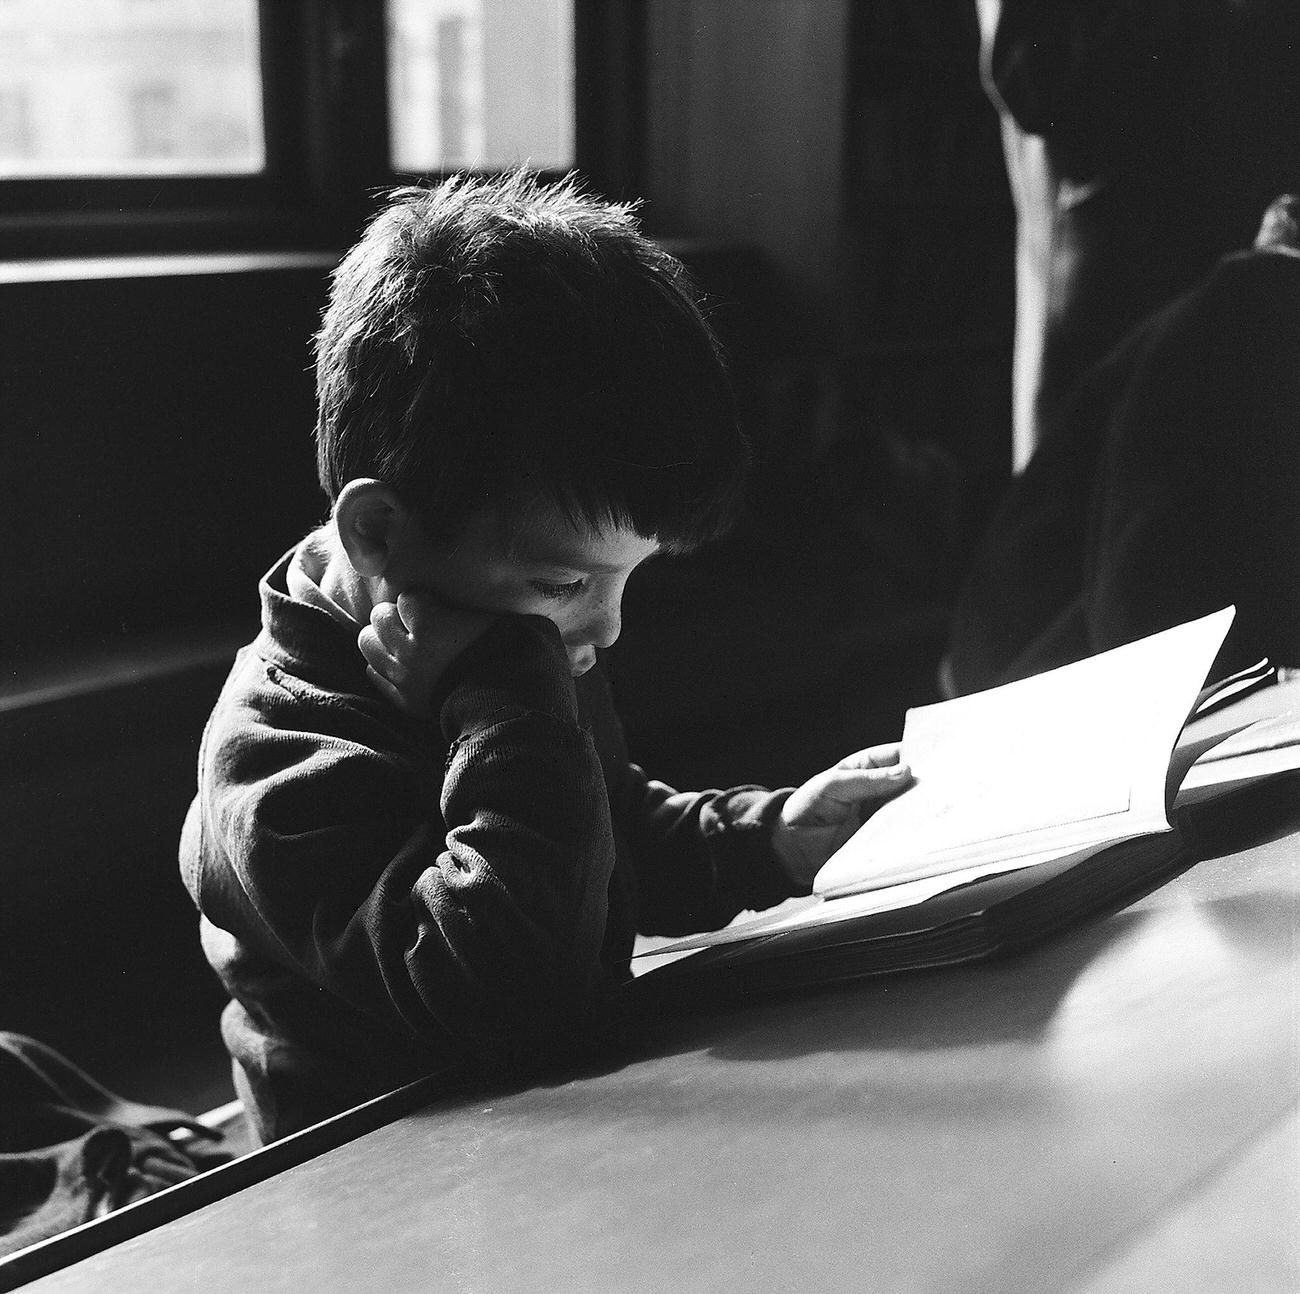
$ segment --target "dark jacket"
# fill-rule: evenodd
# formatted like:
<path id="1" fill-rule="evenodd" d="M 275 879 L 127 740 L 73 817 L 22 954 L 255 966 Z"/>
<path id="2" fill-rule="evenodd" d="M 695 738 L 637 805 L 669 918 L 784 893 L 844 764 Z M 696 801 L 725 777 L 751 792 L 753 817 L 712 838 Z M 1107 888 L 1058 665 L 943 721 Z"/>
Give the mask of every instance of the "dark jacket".
<path id="1" fill-rule="evenodd" d="M 752 787 L 684 795 L 651 780 L 630 761 L 600 666 L 575 682 L 555 626 L 537 617 L 505 617 L 454 663 L 427 722 L 400 713 L 371 691 L 351 627 L 287 594 L 288 554 L 261 583 L 263 631 L 238 657 L 209 722 L 200 753 L 198 793 L 185 824 L 180 850 L 183 878 L 201 912 L 204 949 L 231 995 L 222 1030 L 263 1139 L 274 1138 L 434 1070 L 456 1065 L 509 1074 L 581 1049 L 607 1029 L 613 989 L 624 979 L 635 933 L 678 933 L 721 925 L 743 908 L 771 905 L 792 890 L 770 851 L 770 825 L 786 796 Z"/>
<path id="2" fill-rule="evenodd" d="M 955 691 L 969 692 L 1039 672 L 1235 603 L 1238 614 L 1215 668 L 1220 675 L 1267 656 L 1280 665 L 1300 665 L 1300 293 L 1300 257 L 1283 251 L 1253 251 L 1226 256 L 1202 283 L 1150 317 L 1082 380 L 1022 476 L 1013 483 L 978 550 L 954 616 L 949 660 Z"/>

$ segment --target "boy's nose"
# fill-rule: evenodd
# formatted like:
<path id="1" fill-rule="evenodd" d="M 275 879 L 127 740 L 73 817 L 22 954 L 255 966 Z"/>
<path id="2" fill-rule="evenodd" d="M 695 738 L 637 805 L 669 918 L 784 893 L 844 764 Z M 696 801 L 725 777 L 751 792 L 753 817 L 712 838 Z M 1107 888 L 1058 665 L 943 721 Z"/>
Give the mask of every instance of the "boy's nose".
<path id="1" fill-rule="evenodd" d="M 586 637 L 593 646 L 603 649 L 612 646 L 618 638 L 621 631 L 621 608 L 619 599 L 611 599 L 597 608 L 586 626 Z"/>

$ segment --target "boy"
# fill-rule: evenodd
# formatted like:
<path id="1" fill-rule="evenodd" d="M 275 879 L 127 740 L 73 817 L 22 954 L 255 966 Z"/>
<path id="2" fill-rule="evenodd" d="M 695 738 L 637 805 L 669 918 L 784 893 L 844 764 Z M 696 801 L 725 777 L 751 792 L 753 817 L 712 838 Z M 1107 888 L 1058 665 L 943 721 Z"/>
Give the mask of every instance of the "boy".
<path id="1" fill-rule="evenodd" d="M 181 838 L 182 873 L 200 911 L 204 950 L 232 997 L 222 1019 L 240 1093 L 260 1140 L 276 1138 L 433 1070 L 458 1065 L 514 1074 L 599 1037 L 638 930 L 671 933 L 706 928 L 799 891 L 868 810 L 908 781 L 893 746 L 862 752 L 795 791 L 674 792 L 629 763 L 596 654 L 617 639 L 622 588 L 638 564 L 661 551 L 684 552 L 723 531 L 736 510 L 746 454 L 715 340 L 676 262 L 642 236 L 629 210 L 517 175 L 400 191 L 338 268 L 317 342 L 318 468 L 333 514 L 262 580 L 262 634 L 239 655 L 204 735 L 197 794 Z"/>

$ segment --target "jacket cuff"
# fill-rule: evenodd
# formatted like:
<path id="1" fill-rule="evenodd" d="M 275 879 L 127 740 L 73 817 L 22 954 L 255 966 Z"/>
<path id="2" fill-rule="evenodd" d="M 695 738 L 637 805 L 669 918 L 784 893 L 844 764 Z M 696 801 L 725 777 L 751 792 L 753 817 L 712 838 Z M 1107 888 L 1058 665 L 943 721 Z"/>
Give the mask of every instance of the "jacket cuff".
<path id="1" fill-rule="evenodd" d="M 798 885 L 780 863 L 772 846 L 773 825 L 794 788 L 770 791 L 760 787 L 742 786 L 721 794 L 704 809 L 702 828 L 714 854 L 720 892 L 730 895 L 737 911 L 748 909 L 763 910 L 793 895 L 808 893 L 810 889 Z"/>
<path id="2" fill-rule="evenodd" d="M 442 680 L 441 696 L 436 709 L 443 738 L 450 743 L 502 711 L 542 713 L 575 728 L 579 722 L 576 692 L 568 660 L 557 627 L 544 617 L 511 615 L 500 619 L 454 661 Z"/>

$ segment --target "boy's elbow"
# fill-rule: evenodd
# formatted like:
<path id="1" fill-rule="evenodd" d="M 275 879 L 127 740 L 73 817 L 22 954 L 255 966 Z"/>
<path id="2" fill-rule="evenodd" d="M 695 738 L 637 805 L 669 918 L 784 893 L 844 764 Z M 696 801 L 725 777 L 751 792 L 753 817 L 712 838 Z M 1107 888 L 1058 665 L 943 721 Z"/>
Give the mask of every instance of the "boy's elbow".
<path id="1" fill-rule="evenodd" d="M 458 987 L 427 975 L 417 966 L 418 948 L 412 951 L 412 973 L 432 1023 L 457 1039 L 458 1047 L 477 1065 L 491 1072 L 514 1074 L 580 1060 L 606 1050 L 622 1036 L 615 985 L 597 959 L 575 956 L 572 950 L 548 956 L 528 955 L 496 958 L 483 974 L 467 976 Z"/>

